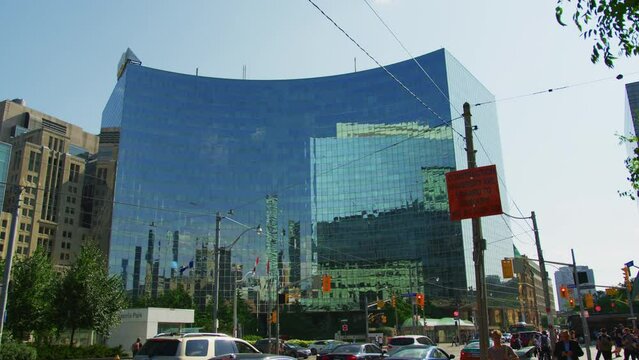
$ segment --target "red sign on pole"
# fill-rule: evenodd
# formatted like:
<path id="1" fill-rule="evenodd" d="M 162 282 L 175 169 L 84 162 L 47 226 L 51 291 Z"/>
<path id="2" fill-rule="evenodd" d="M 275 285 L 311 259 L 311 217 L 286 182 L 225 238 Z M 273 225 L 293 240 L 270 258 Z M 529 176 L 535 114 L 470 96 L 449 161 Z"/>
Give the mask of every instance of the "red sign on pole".
<path id="1" fill-rule="evenodd" d="M 446 179 L 451 220 L 459 220 L 471 218 L 478 218 L 484 216 L 497 215 L 503 213 L 499 191 L 498 180 L 495 164 L 471 169 L 457 171 L 446 173 Z"/>
<path id="2" fill-rule="evenodd" d="M 344 332 L 348 332 L 348 324 L 342 324 L 342 331 Z"/>

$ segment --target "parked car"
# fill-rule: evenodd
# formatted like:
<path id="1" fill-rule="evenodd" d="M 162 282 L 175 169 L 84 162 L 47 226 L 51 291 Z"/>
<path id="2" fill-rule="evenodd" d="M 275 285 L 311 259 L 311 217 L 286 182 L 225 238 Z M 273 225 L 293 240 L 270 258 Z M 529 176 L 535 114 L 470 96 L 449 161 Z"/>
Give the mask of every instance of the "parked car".
<path id="1" fill-rule="evenodd" d="M 473 340 L 468 343 L 460 352 L 460 360 L 480 360 L 480 344 L 479 340 Z M 494 344 L 492 339 L 489 339 L 489 346 L 493 346 Z"/>
<path id="2" fill-rule="evenodd" d="M 455 355 L 451 355 L 442 349 L 435 346 L 425 345 L 408 345 L 410 346 L 405 346 L 395 352 L 386 359 L 389 360 L 420 360 L 443 359 L 451 359 L 455 358 Z"/>
<path id="3" fill-rule="evenodd" d="M 345 344 L 338 346 L 330 353 L 319 356 L 319 360 L 381 360 L 385 359 L 385 352 L 375 344 L 369 343 L 363 344 Z"/>
<path id="4" fill-rule="evenodd" d="M 392 337 L 388 342 L 387 350 L 388 349 L 388 354 L 392 354 L 396 351 L 405 346 L 414 345 L 437 345 L 429 337 L 422 335 L 404 335 L 400 336 Z"/>
<path id="5" fill-rule="evenodd" d="M 238 353 L 260 353 L 257 349 L 247 342 L 241 339 L 235 338 L 222 334 L 198 333 L 189 333 L 187 334 L 161 334 L 153 338 L 147 340 L 138 353 L 134 358 L 136 360 L 149 360 L 156 357 L 160 357 L 164 360 L 206 360 L 216 356 Z"/>
<path id="6" fill-rule="evenodd" d="M 289 343 L 283 343 L 282 346 L 282 353 L 285 355 L 290 356 L 296 358 L 300 358 L 307 359 L 311 354 L 311 350 L 307 348 L 302 347 L 298 345 Z"/>
<path id="7" fill-rule="evenodd" d="M 258 353 L 241 353 L 237 354 L 228 354 L 214 357 L 208 360 L 297 360 L 294 358 L 289 356 L 283 355 L 266 354 Z"/>
<path id="8" fill-rule="evenodd" d="M 345 342 L 337 340 L 332 340 L 334 341 L 331 341 L 320 350 L 317 354 L 318 356 L 324 355 L 330 353 L 337 347 L 341 345 L 348 344 Z"/>
<path id="9" fill-rule="evenodd" d="M 307 347 L 311 350 L 312 355 L 316 355 L 317 354 L 323 349 L 330 344 L 336 342 L 338 340 L 317 340 L 313 342 Z"/>

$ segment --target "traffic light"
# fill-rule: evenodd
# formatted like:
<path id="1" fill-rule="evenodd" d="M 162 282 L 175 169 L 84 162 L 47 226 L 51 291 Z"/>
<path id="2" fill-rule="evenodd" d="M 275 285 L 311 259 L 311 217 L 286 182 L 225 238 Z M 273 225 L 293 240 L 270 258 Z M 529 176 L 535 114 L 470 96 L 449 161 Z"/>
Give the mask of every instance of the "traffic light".
<path id="1" fill-rule="evenodd" d="M 611 296 L 615 296 L 617 293 L 617 289 L 615 288 L 606 288 L 605 291 L 606 295 Z"/>
<path id="2" fill-rule="evenodd" d="M 322 276 L 322 291 L 325 292 L 330 292 L 331 290 L 331 280 L 332 280 L 330 275 L 326 275 L 326 274 Z"/>
<path id="3" fill-rule="evenodd" d="M 630 280 L 630 270 L 628 266 L 624 266 L 622 269 L 622 270 L 624 274 L 624 279 L 627 290 L 630 291 L 632 290 L 632 283 Z"/>
<path id="4" fill-rule="evenodd" d="M 417 293 L 416 295 L 416 299 L 417 305 L 419 305 L 422 309 L 425 305 L 424 293 Z"/>
<path id="5" fill-rule="evenodd" d="M 568 290 L 566 286 L 565 285 L 561 285 L 560 290 L 560 296 L 565 299 L 568 299 L 569 297 Z"/>
<path id="6" fill-rule="evenodd" d="M 573 298 L 570 298 L 569 300 L 569 304 L 572 308 L 573 307 L 575 306 L 575 302 Z"/>
<path id="7" fill-rule="evenodd" d="M 397 304 L 396 301 L 396 297 L 393 295 L 391 299 L 391 304 L 393 308 L 396 308 Z"/>
<path id="8" fill-rule="evenodd" d="M 277 322 L 277 313 L 276 311 L 272 311 L 271 316 L 271 322 L 272 324 L 276 324 Z"/>
<path id="9" fill-rule="evenodd" d="M 594 302 L 593 295 L 589 293 L 588 293 L 584 295 L 585 307 L 590 309 L 594 307 Z"/>
<path id="10" fill-rule="evenodd" d="M 383 324 L 387 323 L 387 316 L 385 315 L 381 315 L 381 321 Z"/>
<path id="11" fill-rule="evenodd" d="M 377 309 L 383 309 L 385 304 L 384 300 L 377 300 L 376 305 Z"/>
<path id="12" fill-rule="evenodd" d="M 455 320 L 459 319 L 459 314 L 460 314 L 458 310 L 456 310 L 453 312 L 453 316 Z"/>
<path id="13" fill-rule="evenodd" d="M 509 278 L 513 278 L 514 277 L 512 260 L 507 258 L 506 258 L 502 260 L 501 260 L 503 279 Z"/>

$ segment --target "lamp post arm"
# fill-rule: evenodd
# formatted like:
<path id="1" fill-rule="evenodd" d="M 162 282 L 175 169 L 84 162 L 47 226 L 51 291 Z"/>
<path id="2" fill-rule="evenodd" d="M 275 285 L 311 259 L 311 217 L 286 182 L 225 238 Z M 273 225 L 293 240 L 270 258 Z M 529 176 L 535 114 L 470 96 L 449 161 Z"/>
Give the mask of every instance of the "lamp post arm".
<path id="1" fill-rule="evenodd" d="M 226 250 L 231 250 L 231 249 L 239 240 L 244 234 L 251 230 L 257 229 L 257 227 L 249 227 L 240 233 L 229 245 L 221 247 Z M 228 219 L 230 218 L 225 218 Z"/>

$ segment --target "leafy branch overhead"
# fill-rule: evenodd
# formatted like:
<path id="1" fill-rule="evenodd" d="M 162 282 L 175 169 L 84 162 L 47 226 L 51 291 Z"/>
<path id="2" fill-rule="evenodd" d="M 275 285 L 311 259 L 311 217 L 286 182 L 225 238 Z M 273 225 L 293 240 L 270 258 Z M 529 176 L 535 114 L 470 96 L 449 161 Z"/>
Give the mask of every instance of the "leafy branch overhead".
<path id="1" fill-rule="evenodd" d="M 612 68 L 616 59 L 620 56 L 630 57 L 639 54 L 639 0 L 557 0 L 556 15 L 557 22 L 563 26 L 568 26 L 564 20 L 564 13 L 569 4 L 573 11 L 572 20 L 579 30 L 583 39 L 591 39 L 594 43 L 592 48 L 591 61 L 596 64 L 602 57 L 606 66 Z"/>
<path id="2" fill-rule="evenodd" d="M 629 174 L 627 179 L 630 183 L 631 189 L 624 191 L 619 191 L 619 195 L 628 197 L 634 200 L 639 199 L 639 146 L 635 146 L 635 145 L 639 144 L 639 137 L 635 136 L 628 137 L 624 136 L 619 136 L 620 142 L 627 142 L 636 147 L 634 147 L 633 154 L 624 160 L 624 162 Z"/>

